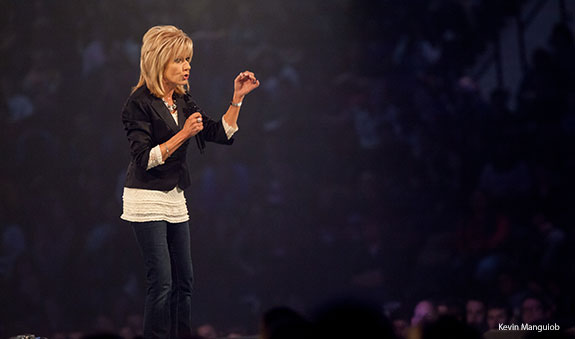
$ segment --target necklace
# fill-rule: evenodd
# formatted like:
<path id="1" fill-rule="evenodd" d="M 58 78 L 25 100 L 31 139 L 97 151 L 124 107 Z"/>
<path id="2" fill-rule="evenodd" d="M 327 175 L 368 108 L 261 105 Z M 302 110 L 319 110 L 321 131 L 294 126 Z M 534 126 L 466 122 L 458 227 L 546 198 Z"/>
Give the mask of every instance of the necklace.
<path id="1" fill-rule="evenodd" d="M 162 98 L 163 103 L 164 103 L 170 112 L 170 113 L 174 114 L 177 113 L 177 106 L 175 100 L 171 106 L 167 101 Z"/>

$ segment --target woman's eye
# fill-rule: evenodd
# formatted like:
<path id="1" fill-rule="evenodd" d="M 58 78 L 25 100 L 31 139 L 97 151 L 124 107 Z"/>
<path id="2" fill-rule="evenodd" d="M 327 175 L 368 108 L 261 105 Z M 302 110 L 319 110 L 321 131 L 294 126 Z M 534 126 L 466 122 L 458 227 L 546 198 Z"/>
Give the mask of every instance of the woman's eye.
<path id="1" fill-rule="evenodd" d="M 191 60 L 190 56 L 189 58 L 188 56 L 185 60 L 187 60 L 185 61 L 189 63 Z"/>
<path id="2" fill-rule="evenodd" d="M 177 58 L 176 57 L 175 62 L 178 63 L 182 62 L 182 58 Z"/>

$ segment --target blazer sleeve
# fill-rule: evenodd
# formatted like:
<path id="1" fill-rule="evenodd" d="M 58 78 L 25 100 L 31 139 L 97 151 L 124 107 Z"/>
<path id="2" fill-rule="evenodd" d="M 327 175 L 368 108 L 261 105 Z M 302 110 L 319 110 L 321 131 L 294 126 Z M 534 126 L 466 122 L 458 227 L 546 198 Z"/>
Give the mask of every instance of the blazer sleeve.
<path id="1" fill-rule="evenodd" d="M 149 113 L 141 102 L 137 100 L 130 99 L 124 107 L 122 114 L 122 119 L 124 127 L 128 140 L 130 148 L 130 154 L 133 161 L 137 166 L 145 170 L 147 170 L 150 153 L 151 149 L 155 146 L 152 137 L 152 125 Z"/>
<path id="2" fill-rule="evenodd" d="M 220 120 L 216 121 L 210 118 L 191 98 L 188 93 L 184 97 L 186 104 L 187 108 L 189 112 L 188 116 L 195 112 L 200 112 L 202 116 L 202 119 L 204 127 L 201 133 L 202 138 L 206 141 L 220 144 L 231 145 L 234 141 L 233 137 L 229 139 L 226 134 L 221 121 Z"/>

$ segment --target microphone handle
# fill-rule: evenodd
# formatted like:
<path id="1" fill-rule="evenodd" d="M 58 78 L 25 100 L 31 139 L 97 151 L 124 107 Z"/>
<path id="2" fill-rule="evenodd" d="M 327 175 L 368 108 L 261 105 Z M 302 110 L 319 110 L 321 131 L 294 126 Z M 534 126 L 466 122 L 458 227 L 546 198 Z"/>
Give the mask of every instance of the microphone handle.
<path id="1" fill-rule="evenodd" d="M 205 154 L 204 153 L 205 144 L 201 135 L 202 132 L 201 131 L 195 135 L 195 138 L 197 146 L 200 151 L 201 154 Z"/>

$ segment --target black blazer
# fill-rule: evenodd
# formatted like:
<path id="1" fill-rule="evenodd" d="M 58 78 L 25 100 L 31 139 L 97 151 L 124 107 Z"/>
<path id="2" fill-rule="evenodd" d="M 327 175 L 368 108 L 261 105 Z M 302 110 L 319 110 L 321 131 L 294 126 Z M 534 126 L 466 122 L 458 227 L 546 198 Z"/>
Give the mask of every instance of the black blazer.
<path id="1" fill-rule="evenodd" d="M 127 170 L 125 187 L 167 191 L 173 189 L 176 185 L 183 189 L 187 188 L 190 184 L 189 172 L 186 160 L 187 147 L 191 139 L 189 139 L 166 159 L 165 163 L 147 171 L 147 167 L 150 151 L 156 145 L 164 143 L 180 131 L 188 117 L 195 112 L 201 112 L 204 128 L 199 137 L 203 146 L 203 140 L 217 143 L 232 145 L 233 139 L 228 139 L 221 122 L 210 119 L 195 103 L 188 94 L 182 95 L 174 94 L 174 99 L 177 105 L 178 121 L 177 125 L 162 100 L 151 93 L 145 85 L 135 91 L 128 99 L 122 111 L 122 119 L 125 131 L 129 142 L 131 159 Z"/>

